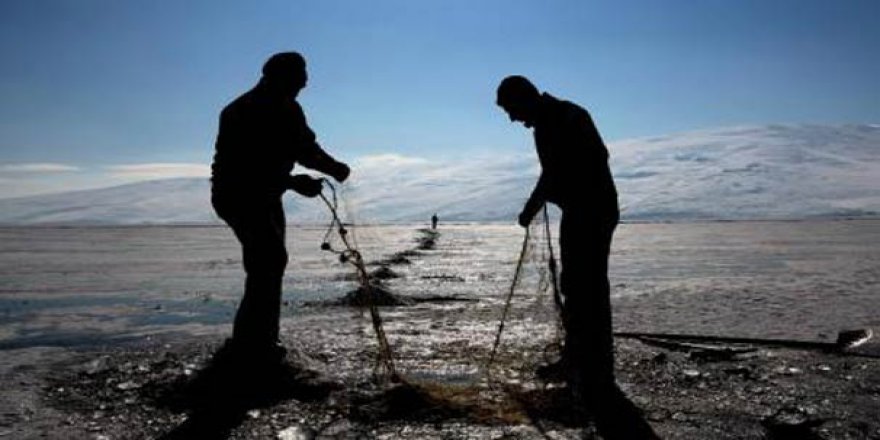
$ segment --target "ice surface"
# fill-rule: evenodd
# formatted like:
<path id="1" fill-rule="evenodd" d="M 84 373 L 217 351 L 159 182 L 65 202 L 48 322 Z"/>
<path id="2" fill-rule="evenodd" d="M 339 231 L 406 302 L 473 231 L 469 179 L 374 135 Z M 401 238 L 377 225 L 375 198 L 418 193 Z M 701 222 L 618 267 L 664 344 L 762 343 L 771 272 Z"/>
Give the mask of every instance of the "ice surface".
<path id="1" fill-rule="evenodd" d="M 610 266 L 617 329 L 635 330 L 832 339 L 841 328 L 879 327 L 880 303 L 876 297 L 880 274 L 880 220 L 851 221 L 739 222 L 676 224 L 625 224 L 618 227 Z M 243 286 L 239 246 L 227 227 L 153 227 L 79 228 L 31 227 L 0 228 L 0 346 L 69 345 L 136 338 L 175 331 L 215 334 L 228 331 Z M 475 299 L 469 302 L 421 303 L 408 308 L 406 328 L 395 327 L 396 308 L 384 309 L 390 339 L 430 337 L 430 329 L 456 329 L 466 341 L 475 332 L 491 334 L 506 295 L 522 241 L 523 229 L 508 225 L 442 225 L 435 249 L 422 251 L 409 265 L 392 266 L 401 277 L 383 281 L 393 293 L 412 297 L 438 295 Z M 357 286 L 348 276 L 353 268 L 339 263 L 335 255 L 320 250 L 323 228 L 291 227 L 287 233 L 291 259 L 284 282 L 284 320 L 308 321 L 311 316 L 332 313 L 358 317 L 356 309 L 303 306 L 308 302 L 339 298 Z M 367 263 L 419 246 L 419 225 L 356 227 L 352 231 Z M 552 331 L 552 315 L 535 315 L 534 303 L 552 311 L 550 296 L 537 293 L 546 250 L 540 241 L 533 246 L 516 299 L 514 319 L 550 320 L 522 331 Z M 441 309 L 449 319 L 417 322 L 421 309 L 427 319 Z M 479 329 L 469 329 L 467 322 L 484 322 Z"/>

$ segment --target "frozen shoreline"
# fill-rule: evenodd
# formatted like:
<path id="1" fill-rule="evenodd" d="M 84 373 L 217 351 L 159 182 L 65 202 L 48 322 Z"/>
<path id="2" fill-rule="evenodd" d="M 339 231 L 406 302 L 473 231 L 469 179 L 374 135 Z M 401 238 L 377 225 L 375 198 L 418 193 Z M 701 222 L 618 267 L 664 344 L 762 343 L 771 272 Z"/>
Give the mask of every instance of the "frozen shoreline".
<path id="1" fill-rule="evenodd" d="M 681 280 L 662 277 L 688 264 L 687 250 L 701 241 L 676 234 L 675 226 L 656 225 L 648 242 L 624 233 L 617 245 L 616 291 L 633 293 L 614 296 L 615 326 L 618 330 L 671 331 L 681 333 L 776 336 L 830 341 L 846 317 L 859 316 L 878 332 L 869 300 L 878 279 L 878 252 L 860 236 L 848 241 L 828 238 L 826 244 L 788 251 L 815 230 L 787 231 L 779 225 L 754 239 L 746 225 L 734 225 L 722 230 L 707 227 L 692 234 L 724 234 L 711 240 L 718 249 L 708 267 L 687 266 L 700 275 Z M 691 354 L 648 346 L 636 341 L 618 339 L 617 380 L 664 438 L 764 438 L 778 424 L 784 430 L 806 428 L 817 438 L 880 438 L 880 426 L 871 416 L 880 413 L 880 363 L 877 359 L 781 349 L 763 349 L 726 360 L 704 360 Z M 3 351 L 0 384 L 6 391 L 0 399 L 0 438 L 152 438 L 178 428 L 187 415 L 155 405 L 154 393 L 199 367 L 229 331 L 228 320 L 218 319 L 216 323 L 199 321 L 168 327 L 144 327 L 133 343 L 75 348 L 34 347 Z M 313 358 L 321 373 L 346 385 L 344 390 L 321 402 L 284 401 L 246 417 L 230 431 L 231 438 L 274 438 L 287 428 L 331 438 L 349 438 L 346 433 L 359 433 L 369 438 L 543 438 L 540 430 L 556 432 L 562 438 L 572 438 L 583 430 L 547 412 L 554 388 L 544 391 L 530 374 L 555 338 L 552 303 L 533 294 L 528 285 L 516 300 L 496 375 L 545 406 L 536 421 L 513 423 L 479 423 L 467 417 L 431 417 L 430 411 L 413 419 L 363 420 L 351 402 L 382 391 L 373 380 L 376 349 L 369 321 L 354 309 L 327 306 L 298 308 L 281 322 L 287 347 Z M 425 382 L 467 387 L 490 407 L 511 402 L 488 389 L 482 367 L 490 347 L 500 311 L 501 296 L 483 294 L 468 302 L 425 303 L 381 309 L 397 364 L 405 377 Z M 388 281 L 396 293 L 418 296 L 426 291 L 457 295 L 475 289 L 500 291 L 508 280 L 508 268 L 493 260 L 499 252 L 480 254 L 489 239 L 511 233 L 508 227 L 490 226 L 489 234 L 475 235 L 462 228 L 440 236 L 438 249 L 413 255 L 410 265 L 397 267 L 405 278 Z M 809 288 L 833 289 L 850 297 L 807 296 L 814 306 L 799 310 L 820 325 L 793 326 L 780 317 L 806 298 L 796 293 Z M 726 275 L 743 267 L 736 258 L 752 251 L 770 265 L 742 279 Z M 641 249 L 666 259 L 662 268 L 644 268 L 655 263 L 637 254 Z M 824 228 L 845 237 L 852 233 L 852 224 L 832 224 Z M 397 238 L 397 250 L 416 245 L 411 235 Z M 327 264 L 319 258 L 299 262 L 305 266 Z M 876 228 L 870 221 L 863 238 L 869 240 Z M 238 273 L 235 261 L 224 272 Z M 824 259 L 845 254 L 843 261 Z M 473 267 L 460 267 L 462 258 Z"/>
<path id="2" fill-rule="evenodd" d="M 387 385 L 375 382 L 376 346 L 367 320 L 342 310 L 327 312 L 284 326 L 285 346 L 310 357 L 310 364 L 328 378 L 345 384 L 343 389 L 320 401 L 288 399 L 249 411 L 229 429 L 229 439 L 276 439 L 282 431 L 308 434 L 305 438 L 385 438 L 389 439 L 472 438 L 545 438 L 541 432 L 552 432 L 558 438 L 577 438 L 590 430 L 573 422 L 558 388 L 545 388 L 531 373 L 547 342 L 552 341 L 552 328 L 523 318 L 513 322 L 492 375 L 519 396 L 519 401 L 490 387 L 482 369 L 496 325 L 493 316 L 458 318 L 452 326 L 448 311 L 426 308 L 387 313 L 395 360 L 404 377 L 421 383 L 460 387 L 476 394 L 476 406 L 514 408 L 504 419 L 518 422 L 477 419 L 473 414 L 451 415 L 446 407 L 431 408 L 413 414 L 383 413 L 367 419 L 356 402 L 382 394 Z M 863 439 L 880 437 L 880 359 L 834 355 L 812 351 L 761 348 L 726 359 L 708 360 L 685 351 L 661 349 L 633 340 L 616 340 L 618 382 L 664 439 L 714 438 L 719 439 L 775 438 L 769 433 L 789 429 L 802 435 L 788 438 Z M 100 349 L 31 348 L 5 351 L 0 369 L 0 385 L 5 390 L 0 401 L 0 435 L 18 439 L 154 439 L 180 428 L 188 420 L 187 413 L 157 405 L 156 396 L 173 384 L 190 379 L 222 339 L 222 334 Z"/>

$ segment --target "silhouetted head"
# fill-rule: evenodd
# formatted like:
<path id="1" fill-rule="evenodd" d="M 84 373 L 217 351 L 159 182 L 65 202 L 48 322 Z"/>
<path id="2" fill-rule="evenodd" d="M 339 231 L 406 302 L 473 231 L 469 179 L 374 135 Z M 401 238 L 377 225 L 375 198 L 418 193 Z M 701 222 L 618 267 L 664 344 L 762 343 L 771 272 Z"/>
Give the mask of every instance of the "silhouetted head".
<path id="1" fill-rule="evenodd" d="M 273 55 L 263 64 L 261 82 L 274 92 L 287 96 L 290 95 L 296 96 L 300 90 L 304 88 L 307 82 L 306 63 L 302 55 L 296 52 L 281 52 Z"/>
<path id="2" fill-rule="evenodd" d="M 541 96 L 538 90 L 527 78 L 517 75 L 505 77 L 498 87 L 496 104 L 503 108 L 508 114 L 512 121 L 520 121 L 527 127 L 532 127 L 536 119 Z"/>

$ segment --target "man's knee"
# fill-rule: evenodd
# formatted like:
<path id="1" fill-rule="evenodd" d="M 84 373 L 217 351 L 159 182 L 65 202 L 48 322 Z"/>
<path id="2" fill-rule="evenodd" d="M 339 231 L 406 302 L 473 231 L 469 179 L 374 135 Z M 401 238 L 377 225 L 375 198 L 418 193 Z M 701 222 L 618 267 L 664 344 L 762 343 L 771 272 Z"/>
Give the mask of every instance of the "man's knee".
<path id="1" fill-rule="evenodd" d="M 267 252 L 265 264 L 266 266 L 265 270 L 273 275 L 282 275 L 288 263 L 289 259 L 288 253 L 284 247 L 280 246 L 273 249 Z"/>
<path id="2" fill-rule="evenodd" d="M 282 246 L 269 246 L 248 250 L 244 260 L 245 269 L 248 274 L 254 275 L 277 276 L 282 275 L 288 263 L 289 258 L 286 249 Z"/>
<path id="3" fill-rule="evenodd" d="M 601 271 L 585 270 L 580 272 L 569 270 L 563 270 L 560 276 L 560 282 L 561 292 L 567 302 L 572 301 L 580 302 L 586 305 L 598 301 L 602 301 L 602 297 L 610 295 L 610 285 L 607 274 Z"/>

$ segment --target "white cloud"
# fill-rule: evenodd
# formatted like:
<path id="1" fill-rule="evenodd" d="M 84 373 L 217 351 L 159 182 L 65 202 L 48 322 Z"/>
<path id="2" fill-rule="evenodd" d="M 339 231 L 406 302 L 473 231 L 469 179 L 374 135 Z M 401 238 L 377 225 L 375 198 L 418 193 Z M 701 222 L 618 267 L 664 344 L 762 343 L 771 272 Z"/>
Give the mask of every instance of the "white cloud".
<path id="1" fill-rule="evenodd" d="M 210 168 L 207 164 L 193 163 L 147 163 L 94 166 L 82 168 L 64 164 L 42 163 L 23 163 L 19 164 L 0 164 L 0 199 L 106 187 L 148 180 L 188 177 L 205 178 L 210 175 Z"/>
<path id="2" fill-rule="evenodd" d="M 81 178 L 84 174 L 82 169 L 76 166 L 57 163 L 5 163 L 0 165 L 0 198 L 9 198 L 62 191 L 70 187 L 64 183 Z"/>
<path id="3" fill-rule="evenodd" d="M 426 159 L 412 156 L 407 156 L 391 153 L 382 154 L 363 156 L 356 160 L 356 166 L 359 168 L 375 168 L 379 167 L 386 168 L 395 168 L 415 166 L 429 163 Z"/>
<path id="4" fill-rule="evenodd" d="M 0 174 L 8 175 L 13 174 L 17 175 L 24 174 L 44 174 L 80 171 L 80 168 L 72 165 L 53 163 L 15 163 L 13 164 L 4 164 L 0 165 Z"/>
<path id="5" fill-rule="evenodd" d="M 190 163 L 146 163 L 142 164 L 131 164 L 107 166 L 106 168 L 112 178 L 130 179 L 158 179 L 180 177 L 206 177 L 210 175 L 210 168 L 208 164 Z"/>

